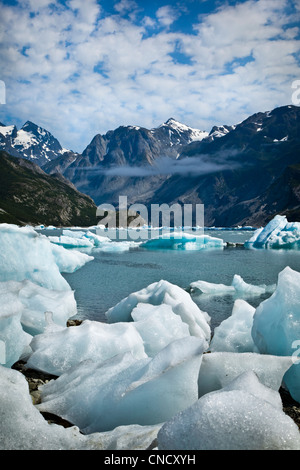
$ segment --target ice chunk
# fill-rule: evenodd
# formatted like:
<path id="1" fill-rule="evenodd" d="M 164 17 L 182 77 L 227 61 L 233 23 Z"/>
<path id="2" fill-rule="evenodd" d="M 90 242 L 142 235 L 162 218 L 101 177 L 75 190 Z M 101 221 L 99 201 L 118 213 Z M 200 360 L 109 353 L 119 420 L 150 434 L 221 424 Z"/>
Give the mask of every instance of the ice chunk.
<path id="1" fill-rule="evenodd" d="M 21 323 L 21 318 L 23 309 L 23 305 L 18 298 L 18 294 L 15 293 L 12 285 L 10 291 L 4 291 L 3 284 L 0 289 L 0 330 L 1 352 L 0 363 L 6 367 L 10 367 L 23 356 L 23 354 L 28 352 L 31 339 L 30 335 L 24 332 Z"/>
<path id="2" fill-rule="evenodd" d="M 40 370 L 58 376 L 85 360 L 90 360 L 97 361 L 99 364 L 116 355 L 130 351 L 132 355 L 135 359 L 147 358 L 144 348 L 143 340 L 133 324 L 129 323 L 125 323 L 107 324 L 89 320 L 85 320 L 80 326 L 64 328 L 59 331 L 49 332 L 45 331 L 45 333 L 34 337 L 31 343 L 33 353 L 27 361 L 27 366 L 31 368 Z"/>
<path id="3" fill-rule="evenodd" d="M 129 296 L 122 300 L 115 306 L 109 309 L 106 314 L 109 323 L 124 321 L 132 321 L 132 310 L 136 307 L 138 303 L 143 303 L 155 305 L 167 304 L 171 306 L 174 313 L 180 316 L 182 321 L 187 324 L 191 335 L 205 338 L 206 342 L 210 341 L 210 336 L 211 332 L 209 324 L 210 318 L 206 312 L 202 312 L 192 299 L 190 295 L 183 289 L 164 280 L 152 284 L 141 290 L 130 294 Z"/>
<path id="4" fill-rule="evenodd" d="M 158 306 L 154 306 L 150 304 L 139 303 L 132 311 L 131 315 L 134 321 L 134 325 L 136 329 L 140 334 L 143 339 L 146 354 L 151 357 L 152 357 L 171 342 L 173 341 L 190 335 L 188 325 L 182 321 L 180 316 L 175 314 L 174 313 L 170 305 L 164 304 Z"/>
<path id="5" fill-rule="evenodd" d="M 196 235 L 185 232 L 173 232 L 169 233 L 164 233 L 156 238 L 152 238 L 142 243 L 141 242 L 141 247 L 149 249 L 161 249 L 184 250 L 192 250 L 215 249 L 223 249 L 225 245 L 226 245 L 222 239 L 214 237 L 207 235 Z"/>
<path id="6" fill-rule="evenodd" d="M 205 355 L 204 353 L 199 375 L 199 397 L 207 393 L 220 389 L 225 386 L 243 372 L 251 370 L 255 372 L 261 382 L 268 387 L 279 391 L 284 374 L 293 364 L 293 357 L 281 357 L 270 355 L 264 355 L 256 353 L 213 352 Z"/>
<path id="7" fill-rule="evenodd" d="M 213 337 L 210 346 L 210 351 L 245 352 L 258 352 L 253 340 L 251 333 L 253 322 L 253 317 L 256 309 L 253 307 L 243 299 L 237 299 L 234 304 L 231 316 L 221 322 L 221 324 L 215 328 Z"/>
<path id="8" fill-rule="evenodd" d="M 273 292 L 277 286 L 273 285 L 269 286 L 263 285 L 259 286 L 250 284 L 245 282 L 242 278 L 241 276 L 236 274 L 233 279 L 232 284 L 232 285 L 237 293 L 240 293 L 244 295 L 257 295 L 259 296 L 264 294 L 268 292 Z"/>
<path id="9" fill-rule="evenodd" d="M 83 231 L 63 230 L 62 235 L 58 236 L 48 236 L 49 240 L 54 244 L 61 246 L 68 249 L 79 249 L 87 250 L 90 252 L 95 249 L 98 251 L 109 252 L 120 252 L 127 251 L 140 245 L 141 244 L 133 241 L 113 241 L 108 237 L 95 234 L 89 230 Z"/>
<path id="10" fill-rule="evenodd" d="M 0 256 L 0 281 L 7 281 L 11 280 L 22 281 L 26 279 L 47 288 L 57 290 L 69 290 L 70 286 L 60 273 L 61 263 L 66 263 L 66 256 L 62 250 L 53 250 L 53 246 L 46 236 L 41 235 L 36 232 L 30 227 L 19 227 L 15 225 L 4 224 L 0 224 L 0 243 L 1 247 Z M 82 257 L 79 264 L 82 265 L 83 259 Z M 85 263 L 90 259 L 85 258 Z M 73 259 L 73 269 L 75 267 Z M 67 264 L 70 264 L 70 258 Z"/>
<path id="11" fill-rule="evenodd" d="M 263 354 L 270 354 L 282 356 L 293 355 L 296 362 L 285 374 L 284 381 L 294 399 L 300 402 L 300 366 L 297 359 L 300 354 L 295 348 L 300 345 L 300 293 L 299 289 L 300 281 L 300 274 L 287 266 L 278 276 L 278 284 L 276 290 L 272 296 L 260 304 L 255 313 L 253 321 L 252 336 L 259 351 Z"/>
<path id="12" fill-rule="evenodd" d="M 176 415 L 170 420 L 164 424 L 158 434 L 158 450 L 300 450 L 300 434 L 297 426 L 293 420 L 282 411 L 279 394 L 269 389 L 260 383 L 252 372 L 241 376 L 220 391 L 209 393 L 202 397 L 194 404 Z"/>
<path id="13" fill-rule="evenodd" d="M 190 287 L 192 291 L 199 291 L 204 294 L 214 295 L 217 294 L 223 294 L 221 295 L 230 294 L 235 294 L 236 292 L 234 287 L 232 286 L 225 285 L 220 283 L 211 283 L 206 281 L 200 280 L 191 282 Z"/>
<path id="14" fill-rule="evenodd" d="M 233 278 L 232 282 L 230 286 L 222 284 L 215 283 L 211 283 L 206 281 L 200 280 L 193 282 L 190 285 L 191 291 L 199 291 L 204 294 L 213 295 L 232 295 L 241 296 L 245 297 L 258 296 L 262 295 L 266 293 L 272 293 L 275 289 L 277 285 L 259 285 L 259 286 L 246 283 L 240 275 L 235 274 Z"/>
<path id="15" fill-rule="evenodd" d="M 68 428 L 54 424 L 49 424 L 33 404 L 29 393 L 28 384 L 24 376 L 17 371 L 0 366 L 0 395 L 1 409 L 0 432 L 0 450 L 107 450 L 137 450 L 146 449 L 155 438 L 161 426 L 140 426 L 136 425 L 117 428 L 110 432 L 83 435 L 75 425 Z"/>
<path id="16" fill-rule="evenodd" d="M 142 359 L 138 361 L 129 353 L 116 356 L 101 364 L 91 361 L 85 362 L 42 387 L 42 403 L 36 406 L 41 410 L 51 412 L 63 417 L 76 424 L 85 433 L 111 430 L 117 426 L 133 424 L 147 425 L 158 424 L 163 422 L 196 401 L 198 397 L 198 390 L 197 381 L 204 347 L 202 339 L 189 336 L 188 337 L 174 341 L 161 351 L 152 359 Z"/>
<path id="17" fill-rule="evenodd" d="M 82 267 L 87 263 L 93 260 L 94 258 L 87 254 L 74 249 L 70 250 L 66 249 L 62 246 L 52 244 L 52 252 L 56 263 L 61 273 L 72 273 Z"/>
<path id="18" fill-rule="evenodd" d="M 19 310 L 21 314 L 21 323 L 25 331 L 33 335 L 43 332 L 46 325 L 45 316 L 45 312 L 49 310 L 53 311 L 53 321 L 59 325 L 65 326 L 68 318 L 76 314 L 77 310 L 77 306 L 74 296 L 74 292 L 70 290 L 64 291 L 58 291 L 47 289 L 29 281 L 17 282 L 19 281 L 9 281 L 5 282 L 0 282 L 0 295 L 9 294 L 15 298 L 15 302 L 19 304 Z"/>
<path id="19" fill-rule="evenodd" d="M 48 238 L 52 243 L 56 244 L 65 248 L 93 248 L 93 243 L 91 242 L 86 238 L 85 239 L 81 238 L 77 238 L 64 235 L 60 235 L 62 236 L 49 236 Z"/>
<path id="20" fill-rule="evenodd" d="M 245 247 L 250 248 L 262 248 L 285 249 L 300 249 L 300 222 L 288 222 L 286 216 L 277 215 L 264 227 L 261 228 L 254 232 L 253 236 L 245 243 Z"/>

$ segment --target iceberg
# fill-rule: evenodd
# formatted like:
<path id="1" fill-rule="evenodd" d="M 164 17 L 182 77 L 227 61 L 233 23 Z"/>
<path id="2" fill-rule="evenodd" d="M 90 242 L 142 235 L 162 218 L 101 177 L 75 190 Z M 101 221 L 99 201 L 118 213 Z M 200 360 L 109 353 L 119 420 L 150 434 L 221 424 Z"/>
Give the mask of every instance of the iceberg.
<path id="1" fill-rule="evenodd" d="M 78 426 L 83 433 L 100 432 L 111 430 L 118 426 L 136 424 L 143 425 L 154 425 L 162 423 L 193 403 L 198 399 L 198 388 L 197 381 L 205 343 L 199 338 L 188 336 L 188 337 L 173 341 L 153 358 L 137 360 L 129 353 L 118 355 L 101 364 L 93 361 L 86 361 L 57 378 L 42 386 L 41 391 L 42 402 L 37 406 L 40 411 L 53 413 L 64 418 Z"/>
<path id="2" fill-rule="evenodd" d="M 154 357 L 157 353 L 173 341 L 190 335 L 188 325 L 182 321 L 181 316 L 174 314 L 171 305 L 164 304 L 157 306 L 143 303 L 139 303 L 132 311 L 131 315 L 134 321 L 133 325 L 142 337 L 146 354 L 150 357 Z"/>
<path id="3" fill-rule="evenodd" d="M 0 450 L 136 450 L 147 449 L 156 437 L 161 425 L 145 426 L 134 425 L 123 427 L 118 427 L 109 432 L 83 435 L 77 427 L 72 425 L 68 428 L 55 424 L 49 424 L 47 421 L 33 404 L 29 392 L 28 384 L 25 378 L 20 372 L 0 366 L 0 395 L 1 409 L 0 432 Z"/>
<path id="4" fill-rule="evenodd" d="M 253 307 L 243 299 L 237 299 L 234 304 L 231 316 L 221 322 L 221 324 L 214 329 L 214 334 L 210 344 L 210 350 L 214 352 L 234 352 L 238 353 L 245 352 L 259 352 L 255 346 L 251 333 L 253 322 L 253 317 L 256 309 Z"/>
<path id="5" fill-rule="evenodd" d="M 210 318 L 206 312 L 202 312 L 186 291 L 179 287 L 164 280 L 160 280 L 139 291 L 132 293 L 106 312 L 106 316 L 109 323 L 133 321 L 132 314 L 133 309 L 140 303 L 155 305 L 167 305 L 171 306 L 172 310 L 175 314 L 180 316 L 182 321 L 188 325 L 189 329 L 190 335 L 201 337 L 209 344 L 211 333 L 209 324 Z"/>
<path id="6" fill-rule="evenodd" d="M 19 305 L 19 311 L 21 315 L 20 321 L 24 330 L 31 335 L 35 335 L 43 332 L 47 324 L 44 312 L 51 311 L 55 323 L 62 326 L 66 326 L 67 320 L 77 312 L 77 305 L 74 296 L 74 292 L 70 290 L 66 291 L 58 291 L 47 289 L 31 282 L 26 280 L 21 282 L 15 281 L 0 282 L 0 295 L 4 296 L 9 295 L 14 298 L 15 305 Z"/>
<path id="7" fill-rule="evenodd" d="M 279 394 L 263 385 L 251 370 L 240 375 L 219 391 L 208 393 L 189 407 L 175 415 L 172 419 L 163 424 L 158 433 L 158 450 L 300 450 L 300 435 L 298 427 L 292 419 L 283 412 Z"/>
<path id="8" fill-rule="evenodd" d="M 252 237 L 243 245 L 247 248 L 260 248 L 283 249 L 300 249 L 300 222 L 288 222 L 286 216 L 277 215 L 265 226 L 255 231 Z"/>
<path id="9" fill-rule="evenodd" d="M 278 276 L 278 282 L 276 290 L 271 297 L 260 304 L 256 310 L 253 320 L 252 335 L 255 344 L 261 354 L 271 354 L 281 356 L 293 355 L 295 363 L 287 372 L 284 377 L 284 382 L 293 398 L 300 403 L 300 371 L 299 358 L 300 354 L 299 350 L 300 342 L 300 293 L 299 289 L 300 281 L 300 273 L 291 269 L 290 267 L 286 267 Z"/>
<path id="10" fill-rule="evenodd" d="M 169 233 L 164 233 L 158 237 L 152 238 L 144 242 L 142 242 L 140 246 L 147 249 L 161 249 L 184 250 L 193 250 L 216 249 L 223 249 L 226 245 L 222 239 L 214 237 L 207 235 L 196 235 L 185 232 L 171 232 Z"/>
<path id="11" fill-rule="evenodd" d="M 257 353 L 212 352 L 203 355 L 198 381 L 199 389 L 199 398 L 207 393 L 218 390 L 227 385 L 232 380 L 236 378 L 242 373 L 250 370 L 254 371 L 260 381 L 266 386 L 278 391 L 282 383 L 283 377 L 286 372 L 293 364 L 293 356 L 281 357 L 274 355 L 264 355 Z"/>
<path id="12" fill-rule="evenodd" d="M 30 346 L 33 352 L 27 362 L 27 367 L 43 371 L 53 375 L 59 376 L 66 372 L 70 369 L 77 366 L 80 362 L 88 360 L 96 361 L 100 364 L 112 357 L 129 351 L 136 360 L 148 357 L 146 356 L 143 340 L 135 327 L 130 323 L 125 323 L 107 324 L 89 320 L 85 320 L 81 325 L 74 327 L 68 327 L 52 330 L 50 324 L 50 331 L 45 330 L 45 333 L 35 336 L 32 340 Z"/>
<path id="13" fill-rule="evenodd" d="M 30 345 L 33 352 L 27 362 L 27 367 L 59 376 L 84 360 L 92 360 L 101 363 L 114 356 L 122 353 L 129 352 L 137 359 L 153 357 L 160 351 L 174 340 L 190 336 L 188 325 L 181 320 L 180 316 L 174 314 L 171 307 L 165 304 L 157 306 L 142 303 L 132 310 L 133 322 L 121 322 L 108 324 L 87 320 L 75 328 L 53 328 L 53 322 L 51 321 L 44 333 L 34 337 Z"/>
<path id="14" fill-rule="evenodd" d="M 58 246 L 63 247 L 67 249 L 75 249 L 82 250 L 90 252 L 94 250 L 106 252 L 122 252 L 130 250 L 132 248 L 138 247 L 140 243 L 132 241 L 112 241 L 109 237 L 96 234 L 90 231 L 91 230 L 83 231 L 68 230 L 64 229 L 61 236 L 47 236 L 50 242 Z"/>
<path id="15" fill-rule="evenodd" d="M 255 296 L 260 296 L 267 293 L 272 293 L 275 289 L 277 285 L 259 285 L 259 286 L 246 283 L 240 275 L 235 274 L 233 278 L 232 282 L 230 286 L 222 284 L 215 283 L 211 283 L 206 281 L 201 280 L 195 281 L 190 284 L 190 288 L 193 293 L 198 291 L 204 294 L 213 295 L 235 295 L 248 297 Z"/>
<path id="16" fill-rule="evenodd" d="M 46 236 L 39 234 L 30 227 L 19 227 L 15 225 L 5 224 L 0 224 L 0 243 L 1 247 L 0 256 L 0 281 L 9 281 L 11 280 L 22 281 L 26 279 L 43 287 L 55 290 L 69 290 L 70 286 L 61 274 L 60 270 L 65 266 L 74 270 L 94 258 L 82 253 L 80 257 L 77 252 L 71 256 L 62 251 L 64 249 L 53 249 L 53 244 L 48 240 Z"/>

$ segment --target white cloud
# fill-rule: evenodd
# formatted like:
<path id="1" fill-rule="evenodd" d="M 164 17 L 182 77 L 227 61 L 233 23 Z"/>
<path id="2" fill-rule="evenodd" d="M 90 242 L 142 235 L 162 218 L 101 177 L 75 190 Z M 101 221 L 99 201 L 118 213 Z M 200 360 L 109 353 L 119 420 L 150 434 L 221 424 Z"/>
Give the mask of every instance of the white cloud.
<path id="1" fill-rule="evenodd" d="M 161 7 L 157 10 L 156 15 L 157 18 L 160 24 L 166 27 L 168 27 L 177 19 L 179 15 L 178 12 L 171 6 L 168 5 Z"/>
<path id="2" fill-rule="evenodd" d="M 193 35 L 170 29 L 179 14 L 172 5 L 158 8 L 155 17 L 143 16 L 133 0 L 122 0 L 115 4 L 115 14 L 107 17 L 96 0 L 69 0 L 64 7 L 59 1 L 31 0 L 12 7 L 2 4 L 1 10 L 0 47 L 1 79 L 5 81 L 7 90 L 6 105 L 0 107 L 0 120 L 5 122 L 5 116 L 15 116 L 19 125 L 29 119 L 49 129 L 61 142 L 63 146 L 82 151 L 96 133 L 103 133 L 122 124 L 129 124 L 153 127 L 173 116 L 189 125 L 210 131 L 213 124 L 234 124 L 254 112 L 289 103 L 291 99 L 291 82 L 299 77 L 299 64 L 295 57 L 299 50 L 299 30 L 286 12 L 284 0 L 251 0 L 232 6 L 224 5 L 213 13 L 195 19 Z M 184 63 L 175 59 L 178 52 L 188 59 Z M 138 13 L 134 20 L 132 15 Z"/>

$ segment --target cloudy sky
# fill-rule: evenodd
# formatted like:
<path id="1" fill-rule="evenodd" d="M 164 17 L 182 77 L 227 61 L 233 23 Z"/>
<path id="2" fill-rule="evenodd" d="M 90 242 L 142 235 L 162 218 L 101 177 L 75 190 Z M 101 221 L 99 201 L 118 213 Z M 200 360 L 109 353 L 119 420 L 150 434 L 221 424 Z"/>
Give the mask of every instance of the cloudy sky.
<path id="1" fill-rule="evenodd" d="M 121 125 L 137 125 L 149 128 L 156 127 L 172 117 L 192 127 L 208 131 L 216 124 L 236 124 L 251 114 L 291 103 L 293 81 L 300 78 L 300 0 L 248 0 L 244 1 L 170 0 L 0 0 L 0 78 L 6 85 L 6 104 L 0 104 L 0 121 L 8 125 L 15 124 L 20 128 L 28 119 L 52 132 L 65 147 L 81 153 L 96 133 L 102 134 Z"/>

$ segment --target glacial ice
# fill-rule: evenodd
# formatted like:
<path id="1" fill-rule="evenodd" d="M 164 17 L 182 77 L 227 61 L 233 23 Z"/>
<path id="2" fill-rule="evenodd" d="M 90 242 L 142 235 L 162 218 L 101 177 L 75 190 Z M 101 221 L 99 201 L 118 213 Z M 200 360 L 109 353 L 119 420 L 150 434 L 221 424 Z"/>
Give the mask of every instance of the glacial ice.
<path id="1" fill-rule="evenodd" d="M 170 305 L 174 313 L 180 316 L 182 321 L 187 324 L 191 335 L 200 337 L 205 339 L 207 343 L 210 341 L 211 330 L 209 325 L 210 317 L 206 312 L 202 312 L 192 299 L 190 295 L 183 289 L 164 280 L 162 280 L 151 284 L 147 287 L 139 291 L 132 293 L 106 312 L 106 316 L 109 323 L 132 321 L 132 310 L 140 303 L 156 305 Z"/>
<path id="2" fill-rule="evenodd" d="M 28 360 L 27 365 L 31 368 L 59 376 L 84 360 L 92 360 L 101 363 L 114 356 L 122 353 L 129 352 L 137 359 L 152 357 L 174 340 L 190 336 L 187 324 L 182 322 L 180 316 L 174 314 L 171 307 L 165 304 L 158 306 L 140 303 L 134 308 L 132 314 L 134 322 L 120 322 L 109 324 L 86 320 L 79 326 L 75 328 L 53 328 L 52 324 L 45 329 L 44 333 L 34 337 L 30 345 L 33 352 Z"/>
<path id="3" fill-rule="evenodd" d="M 272 354 L 280 356 L 293 355 L 295 363 L 287 372 L 284 377 L 284 382 L 293 398 L 300 403 L 300 367 L 299 362 L 300 352 L 299 348 L 300 344 L 300 294 L 299 290 L 300 282 L 300 274 L 287 266 L 278 276 L 278 282 L 276 290 L 271 297 L 260 304 L 256 310 L 253 320 L 252 335 L 255 344 L 261 354 Z"/>
<path id="4" fill-rule="evenodd" d="M 62 247 L 55 249 L 53 244 L 46 237 L 35 232 L 34 229 L 28 226 L 24 227 L 19 227 L 15 225 L 5 224 L 0 224 L 0 281 L 9 281 L 11 280 L 22 281 L 26 279 L 47 288 L 55 290 L 69 290 L 70 286 L 61 274 L 61 269 L 66 268 L 74 270 L 93 258 L 83 253 L 66 253 Z"/>
<path id="5" fill-rule="evenodd" d="M 283 412 L 279 394 L 262 385 L 254 373 L 250 371 L 241 375 L 219 391 L 208 393 L 202 397 L 198 401 L 176 415 L 164 424 L 158 433 L 158 450 L 300 450 L 300 436 L 298 428 L 294 421 Z"/>
<path id="6" fill-rule="evenodd" d="M 184 250 L 192 250 L 215 249 L 223 249 L 225 245 L 224 241 L 222 239 L 203 234 L 204 235 L 196 235 L 185 232 L 172 232 L 168 233 L 164 233 L 156 238 L 151 238 L 145 242 L 141 243 L 141 247 L 149 249 L 161 249 Z"/>
<path id="7" fill-rule="evenodd" d="M 112 431 L 103 433 L 95 433 L 88 435 L 83 435 L 75 425 L 68 428 L 54 424 L 49 424 L 33 404 L 29 392 L 28 384 L 24 376 L 18 371 L 0 366 L 0 401 L 1 405 L 0 412 L 0 450 L 135 450 L 146 449 L 155 438 L 161 425 L 147 426 L 141 426 L 135 425 L 116 428 Z"/>
<path id="8" fill-rule="evenodd" d="M 201 364 L 198 382 L 199 388 L 199 398 L 207 393 L 218 390 L 227 385 L 232 380 L 239 376 L 242 373 L 251 370 L 255 372 L 261 382 L 266 386 L 278 391 L 282 383 L 283 376 L 293 363 L 293 356 L 281 357 L 274 355 L 264 355 L 257 353 L 212 352 L 203 355 L 203 359 Z"/>
<path id="9" fill-rule="evenodd" d="M 259 228 L 245 244 L 245 248 L 260 248 L 283 249 L 300 249 L 300 222 L 288 222 L 286 216 L 276 215 L 265 227 Z"/>
<path id="10" fill-rule="evenodd" d="M 174 313 L 170 305 L 164 304 L 158 306 L 150 305 L 152 304 L 139 303 L 132 311 L 131 315 L 134 321 L 133 325 L 142 337 L 146 354 L 150 357 L 154 357 L 157 353 L 174 340 L 182 338 L 190 335 L 188 325 L 182 321 L 180 316 L 175 314 Z"/>
<path id="11" fill-rule="evenodd" d="M 134 325 L 130 323 L 125 323 L 107 324 L 89 320 L 85 320 L 82 324 L 76 327 L 66 327 L 59 330 L 47 332 L 47 327 L 45 333 L 35 336 L 30 345 L 33 352 L 27 362 L 28 367 L 59 376 L 70 369 L 78 365 L 81 361 L 92 360 L 98 362 L 99 364 L 116 355 L 130 351 L 133 357 L 138 360 L 147 357 L 144 348 L 143 340 Z"/>
<path id="12" fill-rule="evenodd" d="M 197 383 L 200 366 L 205 345 L 201 339 L 189 336 L 172 342 L 157 354 L 154 358 L 137 360 L 129 353 L 118 355 L 101 364 L 93 361 L 86 361 L 45 385 L 41 389 L 42 404 L 37 405 L 39 410 L 53 413 L 62 417 L 75 424 L 85 433 L 111 430 L 117 426 L 133 424 L 148 425 L 159 424 L 169 419 L 177 413 L 196 401 L 198 397 L 198 387 Z"/>
<path id="13" fill-rule="evenodd" d="M 195 281 L 190 284 L 191 291 L 199 291 L 204 294 L 213 295 L 235 295 L 247 297 L 264 295 L 263 294 L 272 292 L 276 289 L 276 285 L 253 285 L 245 282 L 240 275 L 235 274 L 232 281 L 231 285 L 226 285 L 219 283 L 212 283 L 205 281 L 201 280 Z"/>
<path id="14" fill-rule="evenodd" d="M 113 241 L 108 237 L 99 235 L 94 233 L 89 230 L 85 231 L 71 230 L 63 230 L 62 235 L 58 236 L 49 236 L 48 238 L 54 245 L 61 246 L 67 249 L 75 249 L 87 251 L 90 253 L 94 250 L 106 252 L 122 252 L 127 251 L 140 245 L 138 242 L 130 241 Z"/>
<path id="15" fill-rule="evenodd" d="M 242 299 L 235 300 L 231 316 L 221 322 L 214 330 L 214 334 L 210 344 L 210 350 L 216 352 L 234 352 L 238 353 L 245 352 L 258 352 L 253 340 L 251 333 L 253 322 L 253 317 L 256 309 Z"/>

